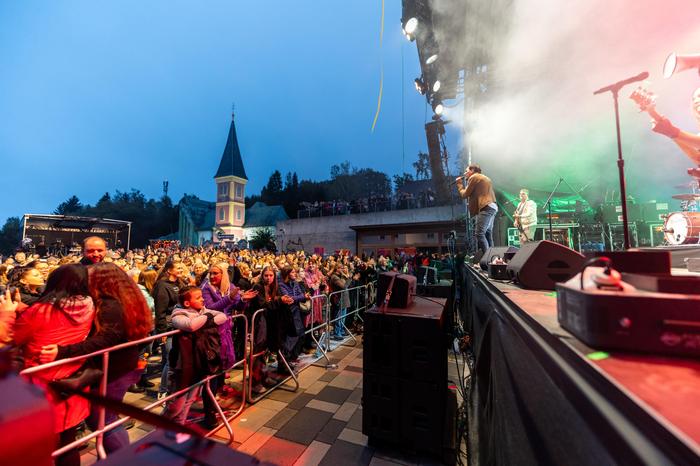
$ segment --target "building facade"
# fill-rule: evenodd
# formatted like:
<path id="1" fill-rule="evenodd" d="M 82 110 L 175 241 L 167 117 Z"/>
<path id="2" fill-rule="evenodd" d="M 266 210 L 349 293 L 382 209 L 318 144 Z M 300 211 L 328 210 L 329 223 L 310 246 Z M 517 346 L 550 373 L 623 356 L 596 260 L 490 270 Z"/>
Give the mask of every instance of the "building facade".
<path id="1" fill-rule="evenodd" d="M 243 228 L 246 220 L 245 207 L 245 187 L 248 181 L 239 147 L 233 114 L 226 144 L 221 159 L 219 167 L 214 177 L 216 186 L 215 219 L 215 224 L 212 232 L 214 241 L 223 240 L 230 242 L 235 242 L 245 237 Z"/>

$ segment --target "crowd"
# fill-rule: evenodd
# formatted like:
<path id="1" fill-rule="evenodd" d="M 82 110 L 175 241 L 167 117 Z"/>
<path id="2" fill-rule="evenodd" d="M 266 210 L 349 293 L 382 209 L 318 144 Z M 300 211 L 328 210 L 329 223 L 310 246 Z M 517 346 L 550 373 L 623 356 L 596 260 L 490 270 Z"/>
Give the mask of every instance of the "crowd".
<path id="1" fill-rule="evenodd" d="M 263 251 L 176 247 L 108 251 L 102 238 L 86 238 L 82 252 L 62 257 L 39 257 L 20 252 L 3 260 L 0 266 L 0 336 L 4 347 L 14 350 L 19 369 L 89 353 L 178 328 L 182 332 L 158 342 L 154 347 L 130 347 L 110 356 L 106 396 L 121 401 L 128 390 L 141 392 L 153 384 L 144 372 L 146 355 L 161 353 L 159 399 L 193 384 L 212 374 L 222 373 L 243 357 L 246 343 L 245 324 L 234 316 L 244 314 L 251 321 L 256 310 L 255 334 L 251 336 L 254 353 L 264 355 L 255 359 L 252 369 L 252 392 L 259 394 L 286 377 L 304 352 L 318 352 L 312 330 L 325 320 L 323 299 L 310 299 L 323 296 L 330 301 L 332 339 L 343 340 L 347 329 L 361 330 L 354 314 L 346 317 L 347 310 L 358 306 L 365 295 L 346 291 L 372 282 L 378 272 L 394 270 L 408 272 L 437 258 L 403 253 L 388 257 L 357 257 L 345 253 L 323 257 L 303 253 L 275 254 Z M 78 396 L 66 397 L 48 392 L 54 410 L 59 446 L 75 440 L 77 427 L 84 422 L 93 431 L 97 425 L 97 412 Z M 50 381 L 84 377 L 87 372 L 101 368 L 101 361 L 68 364 L 34 374 L 31 381 L 46 386 Z M 179 422 L 186 422 L 189 408 L 200 394 L 198 389 L 165 403 L 163 414 Z M 103 444 L 109 453 L 129 442 L 125 429 L 117 428 L 106 433 Z M 217 424 L 216 411 L 208 397 L 203 397 L 205 415 L 202 426 L 210 428 Z M 59 457 L 56 464 L 80 464 L 77 449 Z M 226 394 L 231 391 L 221 376 L 211 380 L 212 391 Z M 105 423 L 114 422 L 118 415 L 107 410 Z M 280 355 L 287 364 L 274 364 L 274 354 Z"/>
<path id="2" fill-rule="evenodd" d="M 400 191 L 390 197 L 384 196 L 373 196 L 356 199 L 351 201 L 339 200 L 312 203 L 308 202 L 303 202 L 299 203 L 298 217 L 302 218 L 365 213 L 395 210 L 411 209 L 432 207 L 437 205 L 435 194 L 432 190 L 424 190 L 416 194 L 408 192 Z"/>

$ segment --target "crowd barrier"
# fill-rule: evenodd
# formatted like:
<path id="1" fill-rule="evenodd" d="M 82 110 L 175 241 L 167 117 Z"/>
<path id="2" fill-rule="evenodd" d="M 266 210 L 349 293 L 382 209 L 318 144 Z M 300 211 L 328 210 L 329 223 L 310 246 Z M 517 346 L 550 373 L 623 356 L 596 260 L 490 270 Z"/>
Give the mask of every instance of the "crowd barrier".
<path id="1" fill-rule="evenodd" d="M 265 311 L 264 307 L 254 312 L 249 320 L 244 313 L 233 315 L 232 319 L 243 319 L 246 338 L 244 353 L 234 365 L 154 402 L 142 408 L 147 411 L 161 406 L 168 401 L 203 386 L 205 391 L 212 401 L 221 419 L 221 423 L 207 433 L 207 436 L 220 429 L 222 422 L 229 436 L 229 444 L 234 441 L 234 433 L 229 423 L 244 411 L 246 404 L 253 404 L 278 388 L 295 391 L 299 388 L 298 375 L 305 367 L 296 373 L 280 351 L 276 352 L 278 368 L 283 364 L 289 375 L 257 396 L 252 393 L 253 381 L 252 371 L 256 359 L 264 356 L 268 351 L 267 347 L 255 352 L 255 333 L 256 319 Z M 368 284 L 312 297 L 312 316 L 314 301 L 321 301 L 322 317 L 321 322 L 314 322 L 313 318 L 310 326 L 303 335 L 311 335 L 321 353 L 314 363 L 322 359 L 326 361 L 325 368 L 335 368 L 327 354 L 332 351 L 330 337 L 333 325 L 338 322 L 349 335 L 338 344 L 344 344 L 349 339 L 353 339 L 353 344 L 357 344 L 357 339 L 346 325 L 346 320 L 351 316 L 362 321 L 361 313 L 372 302 L 376 287 L 375 281 Z M 100 356 L 102 360 L 102 369 L 103 373 L 98 392 L 102 396 L 106 396 L 110 353 L 130 347 L 145 345 L 163 338 L 179 334 L 181 330 L 174 330 L 121 344 L 88 354 L 60 360 L 28 368 L 19 373 L 23 376 L 32 376 L 44 370 L 67 364 L 83 361 Z M 241 403 L 236 411 L 227 415 L 219 404 L 210 386 L 210 381 L 231 370 L 242 368 L 242 378 Z M 103 444 L 104 434 L 127 422 L 131 417 L 123 417 L 105 426 L 105 408 L 100 405 L 97 430 L 54 451 L 51 456 L 55 457 L 95 439 L 98 458 L 103 459 L 107 457 Z M 333 297 L 342 293 L 355 293 L 355 307 L 344 316 L 332 316 L 331 302 Z M 291 379 L 294 383 L 294 387 L 288 387 L 287 382 Z M 314 333 L 321 332 L 318 339 Z"/>

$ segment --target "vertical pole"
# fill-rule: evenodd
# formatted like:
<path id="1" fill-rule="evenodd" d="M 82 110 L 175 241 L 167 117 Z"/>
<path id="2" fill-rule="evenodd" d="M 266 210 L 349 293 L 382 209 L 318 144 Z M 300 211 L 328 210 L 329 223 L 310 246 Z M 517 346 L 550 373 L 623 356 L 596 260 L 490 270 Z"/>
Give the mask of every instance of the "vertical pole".
<path id="1" fill-rule="evenodd" d="M 624 160 L 622 154 L 621 141 L 620 120 L 619 116 L 618 93 L 617 89 L 613 91 L 616 126 L 618 157 L 617 163 L 618 167 L 620 188 L 621 204 L 622 209 L 623 225 L 624 251 L 630 248 L 630 243 L 628 227 L 628 219 L 626 199 L 626 186 L 624 172 Z"/>

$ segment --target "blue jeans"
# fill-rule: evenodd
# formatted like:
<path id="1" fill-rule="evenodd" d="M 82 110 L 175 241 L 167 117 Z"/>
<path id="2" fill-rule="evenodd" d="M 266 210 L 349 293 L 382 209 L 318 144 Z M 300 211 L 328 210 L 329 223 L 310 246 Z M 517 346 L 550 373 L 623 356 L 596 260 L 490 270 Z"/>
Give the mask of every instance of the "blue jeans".
<path id="1" fill-rule="evenodd" d="M 345 334 L 344 327 L 344 323 L 346 318 L 347 312 L 347 308 L 341 308 L 338 312 L 336 317 L 338 320 L 334 324 L 334 333 L 337 337 L 341 337 Z"/>
<path id="2" fill-rule="evenodd" d="M 169 374 L 169 353 L 172 348 L 172 336 L 168 336 L 165 343 L 162 347 L 162 367 L 161 380 L 159 389 L 159 393 L 164 394 L 168 392 Z"/>
<path id="3" fill-rule="evenodd" d="M 493 246 L 493 242 L 492 233 L 494 221 L 497 210 L 487 206 L 480 210 L 476 217 L 475 228 L 474 234 L 476 238 L 478 248 L 483 254 L 488 248 Z"/>
<path id="4" fill-rule="evenodd" d="M 192 404 L 195 402 L 202 392 L 202 386 L 198 386 L 179 396 L 167 402 L 162 414 L 163 416 L 173 420 L 179 424 L 184 425 L 186 421 Z M 205 392 L 204 396 L 208 396 Z"/>
<path id="5" fill-rule="evenodd" d="M 129 386 L 135 384 L 139 379 L 143 370 L 137 369 L 123 375 L 107 384 L 106 397 L 118 401 L 122 401 L 126 393 Z M 120 448 L 129 444 L 129 439 L 127 431 L 122 424 L 114 429 L 105 433 L 103 439 L 105 449 L 107 453 L 113 452 Z M 96 406 L 92 406 L 86 422 L 89 428 L 94 431 L 97 430 L 99 414 L 99 410 Z M 106 410 L 105 415 L 105 426 L 119 419 L 116 413 Z"/>

